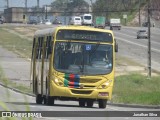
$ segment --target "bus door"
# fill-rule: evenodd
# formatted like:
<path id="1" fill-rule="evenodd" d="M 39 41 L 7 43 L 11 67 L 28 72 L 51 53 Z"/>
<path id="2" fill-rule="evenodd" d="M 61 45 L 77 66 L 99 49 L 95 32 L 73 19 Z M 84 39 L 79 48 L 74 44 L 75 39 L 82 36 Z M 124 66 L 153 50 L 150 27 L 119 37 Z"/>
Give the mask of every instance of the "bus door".
<path id="1" fill-rule="evenodd" d="M 32 88 L 34 94 L 35 92 L 35 59 L 36 59 L 35 55 L 36 51 L 35 53 L 36 45 L 36 38 L 34 38 L 33 41 L 32 52 L 31 61 L 31 65 L 30 69 L 31 67 L 30 71 L 30 75 L 31 83 L 30 84 Z"/>
<path id="2" fill-rule="evenodd" d="M 36 78 L 37 82 L 36 80 L 37 89 L 37 93 L 40 94 L 41 94 L 41 88 L 42 90 L 41 83 L 41 78 L 42 64 L 43 51 L 43 47 L 44 37 L 38 37 L 37 53 L 36 56 Z"/>
<path id="3" fill-rule="evenodd" d="M 43 94 L 45 95 L 47 91 L 48 93 L 48 87 L 47 87 L 49 83 L 46 81 L 50 79 L 48 78 L 49 72 L 49 63 L 50 65 L 49 60 L 49 56 L 51 51 L 52 41 L 52 36 L 47 36 L 45 43 L 44 52 L 45 52 L 44 57 L 44 61 L 43 74 L 44 72 L 43 79 L 43 86 L 44 90 L 43 88 Z"/>

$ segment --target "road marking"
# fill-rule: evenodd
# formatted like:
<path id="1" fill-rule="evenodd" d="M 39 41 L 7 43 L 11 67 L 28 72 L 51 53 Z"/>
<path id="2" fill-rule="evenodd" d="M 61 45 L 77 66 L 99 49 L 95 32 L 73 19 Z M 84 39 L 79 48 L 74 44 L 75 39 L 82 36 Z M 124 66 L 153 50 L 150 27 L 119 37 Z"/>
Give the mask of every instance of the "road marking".
<path id="1" fill-rule="evenodd" d="M 143 45 L 129 41 L 125 39 L 118 37 L 118 41 L 119 40 L 132 44 L 142 47 L 147 49 L 149 47 L 144 45 Z M 160 50 L 153 48 L 151 48 L 152 51 L 159 52 L 160 54 Z"/>
<path id="2" fill-rule="evenodd" d="M 110 108 L 108 109 L 119 111 L 119 109 L 115 108 L 111 106 L 112 107 L 108 106 L 107 105 L 107 109 Z"/>
<path id="3" fill-rule="evenodd" d="M 51 117 L 41 117 L 43 118 L 38 118 L 38 119 L 51 120 L 70 120 L 68 119 L 64 118 L 66 119 L 61 118 Z"/>
<path id="4" fill-rule="evenodd" d="M 37 106 L 30 105 L 30 107 L 35 108 L 36 107 L 37 109 Z"/>

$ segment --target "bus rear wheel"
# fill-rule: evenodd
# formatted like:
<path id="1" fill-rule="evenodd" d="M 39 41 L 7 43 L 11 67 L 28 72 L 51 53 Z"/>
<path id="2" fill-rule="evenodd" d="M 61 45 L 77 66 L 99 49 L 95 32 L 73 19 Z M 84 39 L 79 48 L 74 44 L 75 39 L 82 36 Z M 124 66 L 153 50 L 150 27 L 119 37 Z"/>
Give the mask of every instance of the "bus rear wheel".
<path id="1" fill-rule="evenodd" d="M 43 98 L 41 94 L 37 94 L 36 97 L 36 103 L 38 104 L 42 104 L 43 100 Z"/>
<path id="2" fill-rule="evenodd" d="M 51 106 L 54 105 L 54 98 L 51 96 L 47 96 L 45 100 L 46 105 L 47 105 Z"/>
<path id="3" fill-rule="evenodd" d="M 107 102 L 107 100 L 100 99 L 99 101 L 98 99 L 99 108 L 106 108 Z"/>

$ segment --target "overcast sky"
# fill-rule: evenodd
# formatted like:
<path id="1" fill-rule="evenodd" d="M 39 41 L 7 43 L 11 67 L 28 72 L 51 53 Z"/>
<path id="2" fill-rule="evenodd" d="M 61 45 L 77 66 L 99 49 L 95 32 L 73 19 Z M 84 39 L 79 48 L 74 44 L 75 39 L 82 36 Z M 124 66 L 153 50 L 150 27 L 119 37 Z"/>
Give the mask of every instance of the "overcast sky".
<path id="1" fill-rule="evenodd" d="M 9 7 L 24 7 L 25 5 L 25 0 L 9 0 Z M 48 5 L 52 2 L 56 0 L 40 0 L 40 6 L 47 5 Z M 30 7 L 38 5 L 37 4 L 37 0 L 28 0 L 27 6 Z M 4 8 L 5 5 L 6 7 L 6 2 L 5 1 L 7 0 L 0 0 L 0 10 L 1 12 Z M 90 0 L 84 0 L 86 1 L 90 3 Z M 92 0 L 93 2 L 96 0 Z"/>

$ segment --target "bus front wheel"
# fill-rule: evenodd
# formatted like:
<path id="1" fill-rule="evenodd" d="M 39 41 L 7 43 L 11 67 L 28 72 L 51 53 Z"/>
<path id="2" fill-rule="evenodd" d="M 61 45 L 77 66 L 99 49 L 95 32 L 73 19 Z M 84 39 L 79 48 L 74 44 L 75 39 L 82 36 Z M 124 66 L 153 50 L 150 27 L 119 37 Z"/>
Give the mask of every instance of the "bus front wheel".
<path id="1" fill-rule="evenodd" d="M 99 108 L 106 108 L 107 102 L 107 100 L 101 99 L 99 101 L 98 99 Z"/>
<path id="2" fill-rule="evenodd" d="M 85 100 L 79 100 L 79 106 L 81 107 L 85 107 Z"/>
<path id="3" fill-rule="evenodd" d="M 93 106 L 94 101 L 92 100 L 87 100 L 87 107 L 92 108 L 90 107 L 94 107 Z"/>

